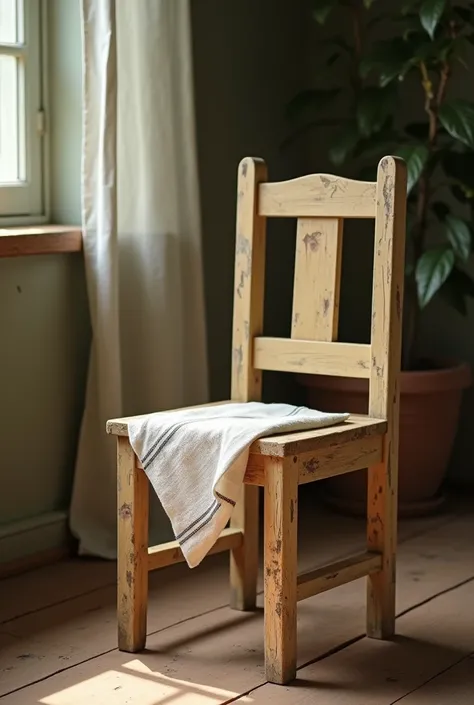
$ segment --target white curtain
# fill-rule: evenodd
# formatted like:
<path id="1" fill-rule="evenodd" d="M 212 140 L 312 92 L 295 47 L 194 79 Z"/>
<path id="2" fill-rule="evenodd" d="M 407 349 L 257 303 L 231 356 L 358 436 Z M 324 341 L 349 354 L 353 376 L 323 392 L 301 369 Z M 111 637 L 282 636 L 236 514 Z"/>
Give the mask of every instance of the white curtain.
<path id="1" fill-rule="evenodd" d="M 116 473 L 114 440 L 104 433 L 107 418 L 149 412 L 207 401 L 207 376 L 199 201 L 196 155 L 189 0 L 82 0 L 83 40 L 83 161 L 82 186 L 84 249 L 93 336 L 86 400 L 78 450 L 70 518 L 71 530 L 79 540 L 80 553 L 112 558 L 116 556 Z M 157 541 L 171 536 L 168 524 L 156 501 L 152 508 L 151 539 Z"/>

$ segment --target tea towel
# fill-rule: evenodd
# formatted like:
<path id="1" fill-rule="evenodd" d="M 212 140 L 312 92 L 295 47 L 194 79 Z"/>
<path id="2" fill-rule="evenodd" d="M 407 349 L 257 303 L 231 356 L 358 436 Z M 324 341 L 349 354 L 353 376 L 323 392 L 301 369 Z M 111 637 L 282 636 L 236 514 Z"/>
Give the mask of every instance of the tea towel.
<path id="1" fill-rule="evenodd" d="M 267 404 L 259 402 L 248 402 L 204 406 L 168 412 L 160 412 L 136 418 L 129 422 L 129 434 L 130 442 L 144 469 L 169 519 L 188 565 L 193 568 L 199 564 L 211 548 L 231 517 L 232 511 L 240 495 L 251 444 L 259 438 L 277 434 L 327 427 L 345 421 L 349 414 L 327 413 L 286 404 Z"/>

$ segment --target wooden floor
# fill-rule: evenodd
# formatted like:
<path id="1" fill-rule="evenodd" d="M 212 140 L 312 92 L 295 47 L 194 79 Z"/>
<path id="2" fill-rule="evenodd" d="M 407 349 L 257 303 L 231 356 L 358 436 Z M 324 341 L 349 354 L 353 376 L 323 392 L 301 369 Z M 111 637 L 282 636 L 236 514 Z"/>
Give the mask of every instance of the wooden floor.
<path id="1" fill-rule="evenodd" d="M 263 665 L 263 622 L 261 609 L 252 614 L 232 612 L 227 605 L 227 557 L 211 557 L 192 572 L 183 565 L 152 574 L 147 651 L 136 656 L 116 651 L 114 564 L 89 560 L 71 560 L 0 581 L 0 704 L 7 705 L 216 705 L 233 702 L 261 705 L 393 705 L 473 705 L 474 697 L 474 503 L 459 499 L 438 517 L 401 523 L 398 571 L 398 635 L 391 643 L 364 639 L 364 580 L 353 583 L 299 603 L 299 678 L 288 688 L 265 684 Z M 309 494 L 302 498 L 302 533 L 301 568 L 308 569 L 363 546 L 364 522 L 330 514 Z"/>

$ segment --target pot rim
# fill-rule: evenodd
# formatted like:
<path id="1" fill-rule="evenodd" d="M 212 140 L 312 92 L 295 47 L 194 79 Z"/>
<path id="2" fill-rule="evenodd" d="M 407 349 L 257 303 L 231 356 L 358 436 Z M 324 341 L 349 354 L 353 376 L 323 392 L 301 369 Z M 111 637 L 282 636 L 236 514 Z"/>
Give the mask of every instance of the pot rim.
<path id="1" fill-rule="evenodd" d="M 444 366 L 438 369 L 418 371 L 402 371 L 400 378 L 400 391 L 404 394 L 434 394 L 444 391 L 463 390 L 469 387 L 472 381 L 471 366 L 465 362 L 458 363 L 452 360 L 437 359 L 436 361 Z M 368 379 L 320 375 L 298 374 L 297 379 L 302 386 L 353 392 L 365 392 L 368 386 Z"/>

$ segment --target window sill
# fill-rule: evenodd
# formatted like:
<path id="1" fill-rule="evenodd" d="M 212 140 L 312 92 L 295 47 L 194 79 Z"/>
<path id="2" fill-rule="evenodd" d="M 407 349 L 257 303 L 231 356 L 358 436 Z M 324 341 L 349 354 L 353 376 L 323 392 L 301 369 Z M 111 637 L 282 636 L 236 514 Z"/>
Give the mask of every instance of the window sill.
<path id="1" fill-rule="evenodd" d="M 82 251 L 82 232 L 78 226 L 58 225 L 39 226 L 8 228 L 0 228 L 0 258 L 29 256 L 35 255 L 77 253 Z"/>

